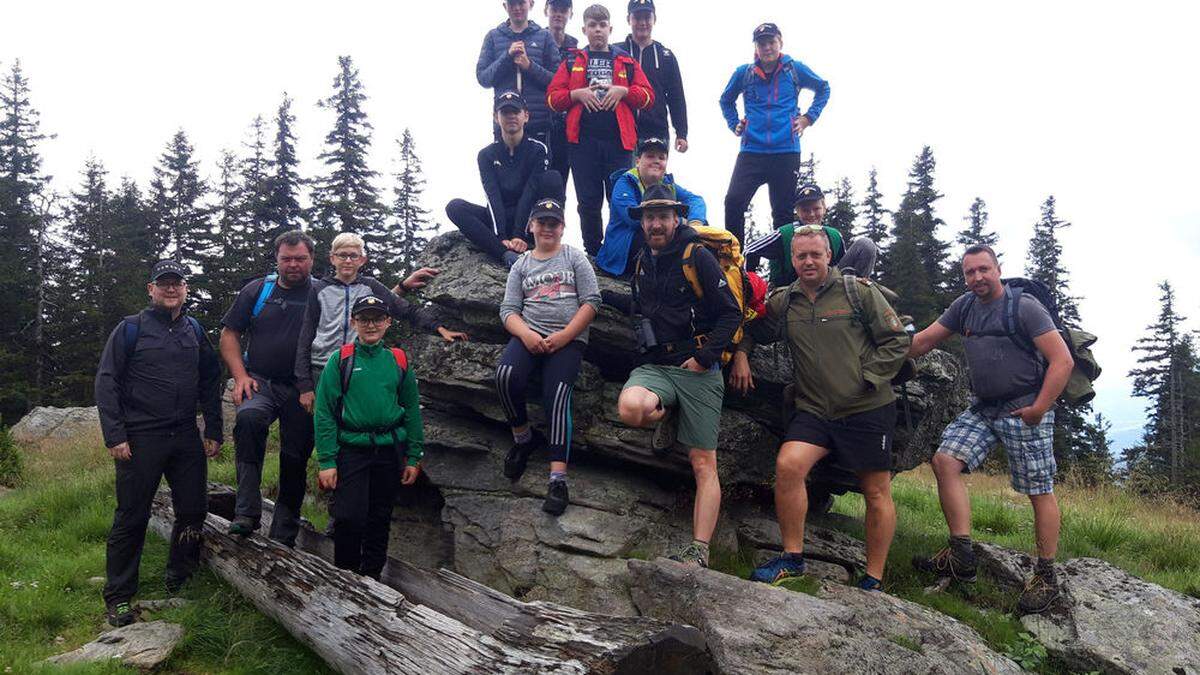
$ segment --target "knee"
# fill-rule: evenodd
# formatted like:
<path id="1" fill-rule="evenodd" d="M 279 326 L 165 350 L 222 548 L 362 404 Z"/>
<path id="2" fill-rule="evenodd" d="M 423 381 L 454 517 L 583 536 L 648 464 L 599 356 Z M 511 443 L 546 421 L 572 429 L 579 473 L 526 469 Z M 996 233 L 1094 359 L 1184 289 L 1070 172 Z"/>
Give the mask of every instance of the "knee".
<path id="1" fill-rule="evenodd" d="M 793 454 L 781 454 L 777 458 L 776 466 L 777 478 L 777 482 L 786 483 L 803 483 L 806 479 L 812 467 L 800 457 Z"/>
<path id="2" fill-rule="evenodd" d="M 458 199 L 452 199 L 447 205 L 445 209 L 447 216 L 451 221 L 455 221 L 460 218 L 462 213 L 467 204 L 466 200 Z"/>
<path id="3" fill-rule="evenodd" d="M 717 479 L 718 474 L 716 452 L 693 452 L 690 459 L 694 476 L 697 481 Z"/>
<path id="4" fill-rule="evenodd" d="M 934 454 L 931 463 L 934 472 L 938 477 L 945 478 L 959 475 L 965 467 L 962 461 L 943 453 L 939 452 Z"/>
<path id="5" fill-rule="evenodd" d="M 891 504 L 891 498 L 890 483 L 886 482 L 882 482 L 879 484 L 868 484 L 862 485 L 861 490 L 868 507 L 882 507 Z"/>
<path id="6" fill-rule="evenodd" d="M 623 423 L 632 427 L 641 427 L 646 424 L 647 418 L 653 409 L 646 398 L 631 390 L 624 391 L 618 401 L 618 414 Z"/>
<path id="7" fill-rule="evenodd" d="M 270 416 L 264 411 L 256 409 L 241 410 L 236 414 L 234 432 L 236 438 L 246 434 L 266 433 L 269 429 L 272 421 Z"/>

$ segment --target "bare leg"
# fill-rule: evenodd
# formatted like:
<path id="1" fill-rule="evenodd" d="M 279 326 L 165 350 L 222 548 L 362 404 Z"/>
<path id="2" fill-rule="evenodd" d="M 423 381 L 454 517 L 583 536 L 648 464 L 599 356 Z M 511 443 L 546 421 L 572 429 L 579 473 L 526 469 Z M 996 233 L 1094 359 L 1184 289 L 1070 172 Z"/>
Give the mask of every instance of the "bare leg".
<path id="1" fill-rule="evenodd" d="M 664 410 L 659 408 L 660 400 L 657 394 L 643 387 L 634 386 L 623 390 L 618 401 L 618 410 L 620 418 L 624 424 L 632 427 L 645 428 L 654 426 L 663 416 Z"/>
<path id="2" fill-rule="evenodd" d="M 716 451 L 692 448 L 688 452 L 696 483 L 696 493 L 693 516 L 693 538 L 698 541 L 711 542 L 719 515 L 721 500 L 721 490 L 718 476 Z"/>
<path id="3" fill-rule="evenodd" d="M 1056 497 L 1053 493 L 1038 495 L 1030 495 L 1030 499 L 1034 512 L 1034 520 L 1037 550 L 1039 557 L 1052 559 L 1056 556 L 1060 532 L 1061 516 Z"/>
<path id="4" fill-rule="evenodd" d="M 777 472 L 775 490 L 776 510 L 782 536 L 784 552 L 803 553 L 805 524 L 808 505 L 806 486 L 806 479 L 813 466 L 828 454 L 828 450 L 815 445 L 799 442 L 787 442 L 782 445 L 777 458 Z"/>
<path id="5" fill-rule="evenodd" d="M 948 525 L 951 536 L 970 536 L 971 509 L 967 490 L 962 475 L 966 465 L 962 461 L 943 453 L 936 453 L 931 461 L 937 482 L 940 503 Z"/>
<path id="6" fill-rule="evenodd" d="M 894 536 L 896 525 L 896 514 L 890 488 L 891 476 L 889 471 L 873 471 L 859 473 L 860 484 L 866 503 L 866 574 L 882 581 L 889 548 Z"/>

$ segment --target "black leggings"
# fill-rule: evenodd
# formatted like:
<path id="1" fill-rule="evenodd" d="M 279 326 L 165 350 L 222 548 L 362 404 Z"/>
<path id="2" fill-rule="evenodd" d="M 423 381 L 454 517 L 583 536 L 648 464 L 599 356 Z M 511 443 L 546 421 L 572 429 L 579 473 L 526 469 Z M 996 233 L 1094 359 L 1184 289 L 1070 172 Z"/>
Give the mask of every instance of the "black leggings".
<path id="1" fill-rule="evenodd" d="M 573 428 L 571 407 L 574 385 L 580 369 L 584 348 L 582 343 L 575 341 L 552 354 L 531 354 L 518 337 L 512 337 L 502 354 L 495 376 L 498 393 L 510 425 L 515 428 L 528 424 L 526 405 L 526 391 L 531 376 L 535 370 L 540 372 L 542 385 L 542 402 L 549 430 L 548 447 L 551 461 L 568 462 Z"/>
<path id="2" fill-rule="evenodd" d="M 504 256 L 508 249 L 500 242 L 516 237 L 529 239 L 526 233 L 528 214 L 512 214 L 514 223 L 495 224 L 491 210 L 487 207 L 474 204 L 461 199 L 454 199 L 446 206 L 446 212 L 449 219 L 471 243 L 499 262 L 503 262 Z M 532 179 L 536 182 L 533 189 L 534 201 L 547 197 L 552 197 L 562 202 L 564 189 L 562 175 L 551 169 Z"/>

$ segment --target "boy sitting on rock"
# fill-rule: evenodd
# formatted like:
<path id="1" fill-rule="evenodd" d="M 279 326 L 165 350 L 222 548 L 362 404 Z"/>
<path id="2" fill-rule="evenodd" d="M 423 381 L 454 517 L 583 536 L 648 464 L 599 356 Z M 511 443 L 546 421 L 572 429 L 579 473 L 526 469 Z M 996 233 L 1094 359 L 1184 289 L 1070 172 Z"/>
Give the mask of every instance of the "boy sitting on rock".
<path id="1" fill-rule="evenodd" d="M 401 349 L 384 347 L 382 340 L 391 323 L 387 303 L 372 294 L 356 300 L 351 311 L 352 325 L 359 338 L 332 355 L 321 375 L 316 394 L 315 426 L 320 488 L 334 491 L 332 514 L 338 524 L 334 534 L 335 566 L 378 579 L 386 562 L 392 509 L 400 483 L 411 486 L 419 476 L 424 440 L 417 379 L 408 367 L 406 354 Z"/>

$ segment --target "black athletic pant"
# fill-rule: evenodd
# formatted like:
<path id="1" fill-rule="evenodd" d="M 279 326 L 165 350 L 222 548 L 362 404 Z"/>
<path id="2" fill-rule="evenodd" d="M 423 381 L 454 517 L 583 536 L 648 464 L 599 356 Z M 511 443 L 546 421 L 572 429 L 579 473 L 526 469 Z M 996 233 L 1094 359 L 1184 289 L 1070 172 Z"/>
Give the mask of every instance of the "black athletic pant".
<path id="1" fill-rule="evenodd" d="M 580 369 L 584 348 L 582 343 L 575 341 L 552 354 L 531 355 L 519 338 L 512 337 L 502 354 L 496 373 L 496 387 L 510 426 L 516 428 L 528 424 L 526 404 L 529 380 L 535 371 L 540 373 L 542 388 L 542 404 L 547 420 L 550 461 L 568 462 L 572 431 L 572 397 L 574 385 Z"/>
<path id="2" fill-rule="evenodd" d="M 485 206 L 476 205 L 461 199 L 454 199 L 449 202 L 446 208 L 447 216 L 451 221 L 470 242 L 498 262 L 503 262 L 504 254 L 509 250 L 501 243 L 500 228 L 494 223 L 492 211 Z M 535 189 L 535 199 L 546 197 L 563 198 L 563 185 L 561 175 L 551 169 L 542 174 Z M 518 236 L 526 237 L 526 222 L 521 222 L 519 228 L 515 222 L 513 226 Z"/>
<path id="3" fill-rule="evenodd" d="M 551 129 L 548 136 L 548 147 L 550 151 L 550 169 L 556 171 L 563 178 L 564 186 L 570 175 L 569 144 L 566 134 L 565 116 L 558 116 L 551 124 Z"/>
<path id="4" fill-rule="evenodd" d="M 585 251 L 592 256 L 597 255 L 602 244 L 604 224 L 602 210 L 605 199 L 610 198 L 613 185 L 610 179 L 613 173 L 633 166 L 632 153 L 624 149 L 619 139 L 608 141 L 601 141 L 590 138 L 581 138 L 579 143 L 571 144 L 569 154 L 570 166 L 573 174 Z"/>
<path id="5" fill-rule="evenodd" d="M 257 523 L 261 517 L 261 479 L 270 425 L 278 419 L 280 442 L 280 465 L 279 489 L 269 537 L 288 546 L 294 546 L 299 530 L 300 509 L 307 485 L 307 464 L 314 446 L 314 420 L 299 403 L 299 393 L 294 383 L 267 379 L 251 374 L 260 388 L 237 408 L 234 431 L 237 478 L 237 495 L 235 515 L 247 517 Z"/>
<path id="6" fill-rule="evenodd" d="M 103 593 L 106 603 L 112 604 L 130 601 L 137 592 L 139 569 L 153 498 L 164 475 L 170 488 L 175 517 L 166 569 L 166 578 L 182 581 L 190 577 L 198 567 L 203 525 L 207 512 L 207 463 L 199 431 L 195 427 L 171 434 L 130 435 L 128 441 L 131 452 L 131 460 L 115 460 L 117 505 L 112 526 L 107 540 L 106 583 Z"/>
<path id="7" fill-rule="evenodd" d="M 736 236 L 741 243 L 745 246 L 745 213 L 758 189 L 764 184 L 768 186 L 772 213 L 773 227 L 777 229 L 795 220 L 793 209 L 801 157 L 799 153 L 766 154 L 762 153 L 741 152 L 737 158 L 725 200 L 725 228 Z"/>
<path id="8" fill-rule="evenodd" d="M 337 456 L 337 482 L 331 512 L 337 523 L 333 536 L 335 547 L 334 558 L 336 567 L 378 579 L 386 562 L 392 513 L 400 483 L 402 467 L 399 457 L 407 453 L 406 445 L 399 448 L 392 446 L 374 448 L 342 447 Z"/>

